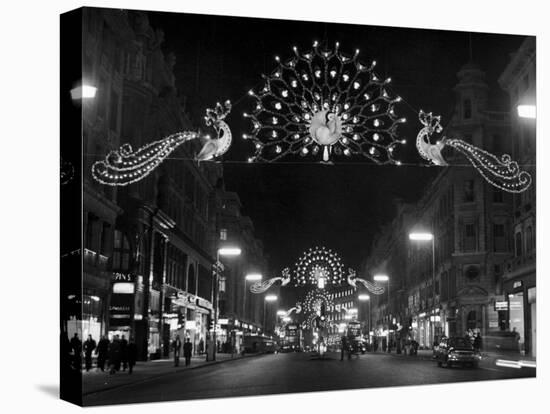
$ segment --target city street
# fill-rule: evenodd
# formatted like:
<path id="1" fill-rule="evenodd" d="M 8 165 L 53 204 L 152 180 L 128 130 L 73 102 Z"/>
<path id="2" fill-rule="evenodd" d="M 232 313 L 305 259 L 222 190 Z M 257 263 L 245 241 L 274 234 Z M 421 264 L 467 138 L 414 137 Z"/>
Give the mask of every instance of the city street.
<path id="1" fill-rule="evenodd" d="M 536 371 L 531 368 L 523 368 L 519 369 L 496 366 L 493 359 L 489 358 L 483 361 L 478 369 L 466 368 L 439 368 L 433 361 L 421 356 L 416 357 L 380 353 L 369 353 L 341 361 L 339 353 L 327 353 L 324 359 L 318 359 L 311 353 L 270 354 L 258 357 L 232 361 L 207 367 L 170 374 L 147 381 L 85 396 L 83 405 L 96 405 L 163 401 L 187 399 L 229 397 L 300 392 L 338 390 L 394 386 L 432 384 L 471 381 L 534 377 Z"/>

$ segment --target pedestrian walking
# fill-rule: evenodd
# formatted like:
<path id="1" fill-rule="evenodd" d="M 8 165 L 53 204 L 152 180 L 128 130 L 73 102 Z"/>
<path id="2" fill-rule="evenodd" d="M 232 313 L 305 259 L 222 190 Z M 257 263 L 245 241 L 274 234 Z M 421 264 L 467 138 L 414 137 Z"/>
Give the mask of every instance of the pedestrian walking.
<path id="1" fill-rule="evenodd" d="M 481 334 L 479 331 L 474 338 L 474 344 L 473 342 L 474 349 L 476 352 L 480 352 L 482 347 L 482 341 Z"/>
<path id="2" fill-rule="evenodd" d="M 120 342 L 120 359 L 122 366 L 123 371 L 126 371 L 128 362 L 128 352 L 127 350 L 128 342 L 125 337 L 125 335 L 122 335 Z"/>
<path id="3" fill-rule="evenodd" d="M 137 358 L 137 347 L 134 340 L 133 339 L 131 336 L 127 346 L 127 360 L 129 372 L 129 374 L 132 374 L 133 370 L 134 365 L 135 366 Z"/>
<path id="4" fill-rule="evenodd" d="M 82 347 L 82 343 L 79 337 L 78 338 L 78 333 L 75 333 L 73 337 L 70 342 L 71 349 L 73 353 L 73 366 L 75 370 L 80 370 L 81 368 L 81 359 Z"/>
<path id="5" fill-rule="evenodd" d="M 189 367 L 191 359 L 193 347 L 189 339 L 188 337 L 183 347 L 183 352 L 185 360 L 185 365 Z"/>
<path id="6" fill-rule="evenodd" d="M 198 348 L 199 355 L 202 355 L 204 352 L 204 341 L 202 337 L 199 342 L 199 347 L 198 345 L 199 350 Z"/>
<path id="7" fill-rule="evenodd" d="M 96 348 L 96 342 L 97 341 L 93 340 L 92 335 L 88 335 L 88 339 L 84 342 L 83 348 L 85 357 L 85 367 L 86 371 L 90 370 L 92 366 L 92 353 Z"/>
<path id="8" fill-rule="evenodd" d="M 177 335 L 172 343 L 172 347 L 174 351 L 174 366 L 177 367 L 179 366 L 179 362 L 181 349 L 182 345 L 179 335 Z"/>
<path id="9" fill-rule="evenodd" d="M 111 375 L 116 373 L 120 368 L 120 340 L 118 335 L 115 335 L 111 343 L 110 344 L 108 354 L 109 352 L 109 372 Z"/>
<path id="10" fill-rule="evenodd" d="M 109 344 L 110 346 L 109 340 L 103 335 L 102 335 L 99 341 L 95 350 L 95 352 L 97 356 L 97 368 L 99 368 L 103 373 L 104 371 L 105 362 L 108 356 Z"/>

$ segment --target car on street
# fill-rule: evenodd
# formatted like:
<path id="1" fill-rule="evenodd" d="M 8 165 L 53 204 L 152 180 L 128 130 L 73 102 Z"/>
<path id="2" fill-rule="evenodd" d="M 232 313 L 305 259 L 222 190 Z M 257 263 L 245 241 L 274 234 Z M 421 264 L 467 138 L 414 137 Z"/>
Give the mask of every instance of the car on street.
<path id="1" fill-rule="evenodd" d="M 474 348 L 470 341 L 462 337 L 443 337 L 434 351 L 434 358 L 437 362 L 438 366 L 443 367 L 450 367 L 453 365 L 457 365 L 477 367 L 481 358 L 481 354 L 473 349 Z"/>

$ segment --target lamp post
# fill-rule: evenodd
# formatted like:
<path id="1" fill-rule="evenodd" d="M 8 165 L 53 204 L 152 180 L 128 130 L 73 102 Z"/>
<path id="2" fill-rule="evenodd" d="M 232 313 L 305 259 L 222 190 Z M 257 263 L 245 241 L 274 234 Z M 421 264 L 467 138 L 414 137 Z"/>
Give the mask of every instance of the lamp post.
<path id="1" fill-rule="evenodd" d="M 387 293 L 388 293 L 387 297 L 388 305 L 387 303 L 388 319 L 388 345 L 387 343 L 388 348 L 388 352 L 391 352 L 391 345 L 389 332 L 390 330 L 391 321 L 390 302 L 390 279 L 388 275 L 384 274 L 377 274 L 373 276 L 373 280 L 376 282 L 387 282 Z"/>
<path id="2" fill-rule="evenodd" d="M 262 274 L 256 273 L 250 273 L 245 276 L 244 286 L 243 299 L 243 311 L 242 316 L 243 320 L 245 318 L 246 308 L 246 301 L 247 295 L 246 293 L 247 281 L 258 281 L 262 280 Z"/>
<path id="3" fill-rule="evenodd" d="M 431 328 L 431 340 L 432 346 L 435 339 L 435 239 L 433 233 L 427 232 L 414 232 L 409 234 L 409 238 L 411 241 L 422 242 L 431 241 L 432 253 L 432 308 L 431 313 L 433 314 L 429 317 Z M 433 321 L 431 320 L 433 315 Z"/>
<path id="4" fill-rule="evenodd" d="M 369 343 L 370 345 L 370 341 L 371 321 L 371 307 L 370 296 L 367 294 L 360 294 L 358 297 L 359 301 L 364 302 L 368 301 L 369 305 L 368 320 L 368 333 Z"/>
<path id="5" fill-rule="evenodd" d="M 241 249 L 237 247 L 224 247 L 218 249 L 216 253 L 216 264 L 214 274 L 214 317 L 214 329 L 213 333 L 212 354 L 212 360 L 216 361 L 217 339 L 217 331 L 219 308 L 219 276 L 220 260 L 220 256 L 224 256 L 228 257 L 235 256 L 239 256 L 241 253 Z"/>
<path id="6" fill-rule="evenodd" d="M 278 297 L 276 295 L 272 294 L 269 294 L 264 297 L 264 303 L 263 322 L 263 328 L 264 334 L 266 331 L 266 304 L 269 302 L 273 302 L 277 301 Z"/>

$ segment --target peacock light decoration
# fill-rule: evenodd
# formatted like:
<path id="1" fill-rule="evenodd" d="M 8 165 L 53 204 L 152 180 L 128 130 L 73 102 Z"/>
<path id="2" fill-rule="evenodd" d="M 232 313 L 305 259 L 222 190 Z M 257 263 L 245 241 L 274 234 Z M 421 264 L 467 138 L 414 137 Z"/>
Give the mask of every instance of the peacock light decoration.
<path id="1" fill-rule="evenodd" d="M 288 156 L 297 155 L 322 157 L 322 162 L 329 163 L 332 157 L 343 155 L 347 157 L 360 156 L 368 158 L 378 164 L 401 164 L 394 157 L 394 149 L 405 141 L 396 137 L 398 125 L 406 121 L 395 113 L 395 104 L 401 101 L 400 96 L 393 96 L 388 87 L 392 78 L 380 79 L 374 71 L 375 61 L 366 66 L 359 61 L 359 49 L 352 56 L 340 52 L 338 42 L 333 50 L 322 50 L 317 42 L 313 42 L 313 50 L 302 54 L 294 47 L 294 56 L 286 60 L 276 57 L 277 67 L 271 74 L 263 76 L 265 83 L 258 91 L 250 90 L 249 94 L 255 101 L 253 112 L 243 114 L 252 122 L 252 133 L 242 135 L 254 143 L 256 154 L 247 161 L 272 162 Z"/>
<path id="2" fill-rule="evenodd" d="M 443 129 L 440 124 L 441 118 L 430 113 L 419 110 L 419 119 L 423 127 L 417 135 L 416 146 L 420 156 L 435 165 L 442 166 L 449 166 L 442 154 L 442 150 L 447 146 L 454 149 L 464 155 L 468 160 L 485 179 L 490 184 L 502 190 L 513 193 L 519 193 L 524 191 L 531 185 L 532 179 L 531 175 L 527 172 L 520 169 L 518 163 L 513 161 L 509 155 L 505 154 L 499 157 L 462 140 L 455 138 L 448 138 L 444 137 L 434 143 L 430 142 L 434 133 L 441 133 Z"/>
<path id="3" fill-rule="evenodd" d="M 194 131 L 177 132 L 157 141 L 151 142 L 134 151 L 131 145 L 127 143 L 122 145 L 120 149 L 109 152 L 105 159 L 95 162 L 92 166 L 92 175 L 95 180 L 103 184 L 113 186 L 125 186 L 143 179 L 153 171 L 175 150 L 184 143 L 196 139 L 200 139 L 204 141 L 202 149 L 195 157 L 196 161 L 208 160 L 222 155 L 229 149 L 232 139 L 230 128 L 224 120 L 231 110 L 231 104 L 229 100 L 223 104 L 217 103 L 215 108 L 206 110 L 205 122 L 207 126 L 213 127 L 217 136 L 214 140 L 207 136 L 203 136 L 199 133 Z"/>

